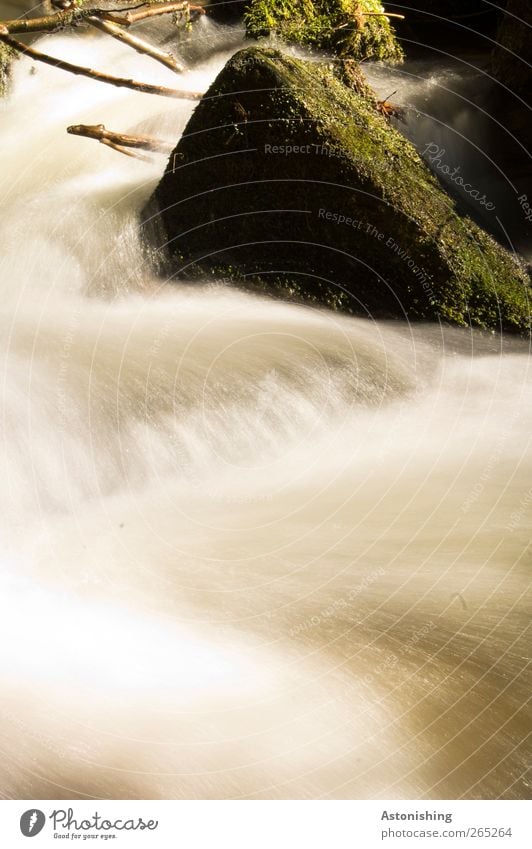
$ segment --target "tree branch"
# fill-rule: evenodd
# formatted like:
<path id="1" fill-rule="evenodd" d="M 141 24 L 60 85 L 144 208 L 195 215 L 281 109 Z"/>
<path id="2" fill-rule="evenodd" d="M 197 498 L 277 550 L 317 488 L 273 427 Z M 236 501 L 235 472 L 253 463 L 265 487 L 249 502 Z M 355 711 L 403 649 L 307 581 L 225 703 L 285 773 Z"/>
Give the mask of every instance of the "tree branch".
<path id="1" fill-rule="evenodd" d="M 163 153 L 168 153 L 172 151 L 175 145 L 150 136 L 135 136 L 122 134 L 107 130 L 103 124 L 97 125 L 72 125 L 67 128 L 67 133 L 96 140 L 102 143 L 106 143 L 110 142 L 121 147 L 127 147 Z"/>
<path id="2" fill-rule="evenodd" d="M 193 11 L 202 14 L 206 14 L 205 10 L 202 6 L 179 2 L 163 2 L 159 3 L 150 4 L 149 8 L 135 12 L 128 11 L 119 19 L 125 26 L 129 26 L 147 19 L 160 15 L 182 11 Z M 111 18 L 108 14 L 107 18 L 117 22 L 119 18 L 114 14 Z"/>
<path id="3" fill-rule="evenodd" d="M 30 19 L 19 19 L 3 21 L 0 24 L 7 34 L 19 34 L 39 32 L 53 32 L 66 26 L 75 25 L 81 20 L 82 16 L 81 10 L 77 9 L 67 9 L 55 13 L 51 15 Z M 91 10 L 94 15 L 99 10 Z"/>
<path id="4" fill-rule="evenodd" d="M 76 65 L 50 56 L 40 52 L 10 37 L 5 27 L 0 23 L 0 40 L 17 51 L 35 60 L 68 72 L 93 79 L 97 81 L 142 92 L 171 98 L 193 100 L 198 100 L 202 97 L 201 93 L 178 90 L 156 85 L 144 83 L 129 79 L 116 77 L 98 72 L 90 68 Z"/>
<path id="5" fill-rule="evenodd" d="M 190 6 L 188 2 L 178 2 L 174 3 L 162 2 L 155 2 L 150 4 L 148 9 L 135 13 L 131 10 L 139 8 L 138 4 L 134 7 L 126 5 L 123 11 L 115 9 L 113 13 L 99 8 L 88 8 L 78 7 L 61 10 L 49 15 L 31 19 L 17 19 L 0 22 L 1 26 L 5 27 L 8 34 L 18 34 L 42 32 L 53 32 L 69 26 L 74 27 L 84 23 L 87 18 L 95 17 L 126 26 L 157 14 L 166 14 L 179 11 L 186 11 L 190 10 L 205 13 L 201 6 Z M 127 15 L 131 13 L 134 19 L 126 20 Z"/>
<path id="6" fill-rule="evenodd" d="M 116 39 L 134 49 L 136 52 L 147 55 L 177 73 L 182 72 L 183 68 L 171 54 L 163 52 L 153 45 L 126 32 L 117 24 L 97 16 L 90 16 L 86 19 L 92 26 Z"/>

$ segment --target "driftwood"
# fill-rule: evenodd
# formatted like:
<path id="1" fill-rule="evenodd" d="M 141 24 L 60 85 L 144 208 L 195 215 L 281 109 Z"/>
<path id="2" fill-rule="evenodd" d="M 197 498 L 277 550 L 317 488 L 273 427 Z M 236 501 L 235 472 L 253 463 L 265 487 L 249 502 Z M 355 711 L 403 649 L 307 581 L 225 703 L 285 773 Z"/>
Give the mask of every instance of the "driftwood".
<path id="1" fill-rule="evenodd" d="M 151 136 L 134 136 L 115 132 L 107 130 L 103 124 L 97 125 L 72 125 L 67 128 L 67 133 L 96 140 L 104 144 L 109 144 L 123 148 L 131 148 L 163 153 L 168 153 L 172 151 L 175 145 L 171 142 L 167 142 Z"/>
<path id="2" fill-rule="evenodd" d="M 33 59 L 73 74 L 87 77 L 97 81 L 149 94 L 179 99 L 199 100 L 203 97 L 201 93 L 179 90 L 157 85 L 139 82 L 131 79 L 117 77 L 96 71 L 93 69 L 81 66 L 55 58 L 34 49 L 10 37 L 4 27 L 0 23 L 0 40 L 17 51 Z"/>

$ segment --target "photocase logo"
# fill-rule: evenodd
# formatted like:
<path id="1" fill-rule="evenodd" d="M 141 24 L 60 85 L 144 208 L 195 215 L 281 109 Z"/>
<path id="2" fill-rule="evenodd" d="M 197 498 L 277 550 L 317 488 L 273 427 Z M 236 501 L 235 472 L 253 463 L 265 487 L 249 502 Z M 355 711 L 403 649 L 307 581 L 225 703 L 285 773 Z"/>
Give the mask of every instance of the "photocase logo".
<path id="1" fill-rule="evenodd" d="M 30 809 L 23 814 L 20 819 L 20 828 L 23 835 L 27 837 L 33 837 L 40 833 L 44 826 L 46 821 L 45 813 L 37 809 Z"/>

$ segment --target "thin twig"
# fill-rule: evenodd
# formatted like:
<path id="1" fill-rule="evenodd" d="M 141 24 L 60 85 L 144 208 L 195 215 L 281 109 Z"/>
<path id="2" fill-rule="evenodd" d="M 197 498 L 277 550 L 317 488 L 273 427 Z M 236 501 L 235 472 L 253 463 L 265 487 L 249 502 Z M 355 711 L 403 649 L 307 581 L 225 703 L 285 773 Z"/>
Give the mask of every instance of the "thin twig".
<path id="1" fill-rule="evenodd" d="M 80 125 L 68 126 L 67 133 L 93 139 L 103 143 L 109 141 L 122 147 L 128 147 L 156 152 L 167 153 L 171 152 L 175 146 L 172 142 L 167 142 L 151 136 L 134 136 L 107 130 L 103 124 L 95 125 Z"/>
<path id="2" fill-rule="evenodd" d="M 352 28 L 355 22 L 359 27 L 363 26 L 363 22 L 360 21 L 360 19 L 368 16 L 379 16 L 388 18 L 391 17 L 402 19 L 404 19 L 405 16 L 399 14 L 370 12 L 364 13 L 362 12 L 357 14 L 357 19 L 352 19 L 336 27 L 335 27 L 333 31 L 336 31 L 348 28 Z"/>
<path id="3" fill-rule="evenodd" d="M 130 47 L 139 53 L 147 55 L 177 73 L 182 72 L 184 69 L 171 54 L 165 53 L 153 45 L 137 37 L 126 32 L 117 24 L 97 16 L 89 16 L 86 20 L 94 27 L 116 39 Z"/>
<path id="4" fill-rule="evenodd" d="M 207 13 L 202 6 L 196 5 L 192 5 L 186 2 L 163 2 L 150 5 L 149 8 L 135 12 L 127 12 L 119 19 L 124 26 L 129 26 L 142 21 L 157 16 L 182 11 L 191 11 L 196 12 L 202 15 Z M 118 22 L 118 17 L 115 13 L 112 17 L 108 15 L 106 17 L 114 22 Z"/>
<path id="5" fill-rule="evenodd" d="M 184 91 L 136 81 L 129 79 L 116 77 L 102 73 L 86 67 L 76 65 L 50 56 L 40 52 L 8 36 L 4 27 L 0 24 L 0 40 L 17 51 L 35 60 L 59 69 L 78 75 L 87 77 L 97 81 L 149 94 L 179 99 L 198 100 L 202 97 L 202 93 Z"/>
<path id="6" fill-rule="evenodd" d="M 394 18 L 404 20 L 405 16 L 401 14 L 396 13 L 382 12 L 383 13 L 377 12 L 362 12 L 359 14 L 363 17 L 372 16 L 379 16 L 389 18 Z"/>

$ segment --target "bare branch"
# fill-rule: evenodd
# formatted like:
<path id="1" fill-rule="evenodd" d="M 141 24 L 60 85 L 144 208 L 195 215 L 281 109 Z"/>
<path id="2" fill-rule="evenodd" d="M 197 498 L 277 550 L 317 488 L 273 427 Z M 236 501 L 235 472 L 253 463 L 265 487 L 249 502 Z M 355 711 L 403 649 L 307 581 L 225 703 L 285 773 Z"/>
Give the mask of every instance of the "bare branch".
<path id="1" fill-rule="evenodd" d="M 198 100 L 202 98 L 202 93 L 184 91 L 136 81 L 129 79 L 116 77 L 102 73 L 86 67 L 76 65 L 50 56 L 40 52 L 8 36 L 5 27 L 0 24 L 0 40 L 19 52 L 35 60 L 59 69 L 78 75 L 87 77 L 97 81 L 142 92 L 171 98 L 191 100 Z"/>
<path id="2" fill-rule="evenodd" d="M 134 136 L 115 132 L 107 130 L 103 124 L 97 125 L 72 125 L 67 128 L 67 133 L 93 139 L 103 143 L 111 142 L 122 147 L 127 147 L 163 153 L 168 153 L 172 151 L 175 145 L 150 136 Z"/>
<path id="3" fill-rule="evenodd" d="M 128 11 L 122 16 L 121 21 L 124 25 L 128 26 L 156 16 L 166 14 L 183 11 L 187 12 L 192 11 L 202 15 L 206 13 L 204 7 L 181 2 L 164 2 L 158 3 L 150 4 L 149 8 L 135 12 Z M 117 23 L 118 17 L 114 14 L 111 19 Z M 106 16 L 110 19 L 110 16 Z"/>
<path id="4" fill-rule="evenodd" d="M 19 34 L 39 32 L 52 32 L 67 26 L 75 25 L 80 20 L 80 10 L 67 9 L 55 13 L 51 15 L 30 19 L 20 18 L 22 19 L 9 20 L 1 22 L 0 26 L 5 30 L 5 34 Z"/>
<path id="5" fill-rule="evenodd" d="M 84 23 L 88 17 L 97 17 L 121 25 L 128 26 L 155 14 L 166 14 L 181 11 L 186 12 L 190 10 L 203 13 L 203 8 L 198 6 L 191 6 L 186 2 L 169 3 L 165 2 L 155 2 L 150 4 L 148 9 L 135 13 L 141 16 L 131 20 L 125 20 L 128 14 L 135 15 L 134 9 L 138 9 L 139 5 L 132 6 L 126 4 L 123 11 L 115 9 L 113 13 L 99 8 L 86 8 L 72 7 L 58 11 L 50 15 L 29 19 L 25 18 L 5 21 L 0 23 L 6 29 L 8 34 L 19 34 L 41 32 L 53 32 L 68 27 L 74 27 Z"/>
<path id="6" fill-rule="evenodd" d="M 89 16 L 86 20 L 94 27 L 134 49 L 136 52 L 147 55 L 177 73 L 182 72 L 183 68 L 177 61 L 173 55 L 163 52 L 153 45 L 126 32 L 117 24 L 100 17 L 94 16 Z"/>

